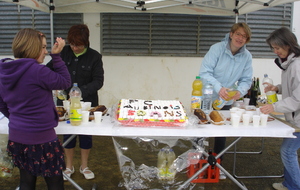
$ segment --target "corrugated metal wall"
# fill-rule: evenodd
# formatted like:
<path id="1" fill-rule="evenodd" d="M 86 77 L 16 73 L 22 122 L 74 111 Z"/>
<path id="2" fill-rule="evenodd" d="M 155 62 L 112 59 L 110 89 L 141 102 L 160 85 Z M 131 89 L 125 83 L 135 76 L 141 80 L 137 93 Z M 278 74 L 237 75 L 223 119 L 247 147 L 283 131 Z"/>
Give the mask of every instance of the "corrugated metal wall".
<path id="1" fill-rule="evenodd" d="M 229 32 L 230 28 L 235 22 L 235 17 L 195 15 L 165 14 L 159 14 L 147 13 L 141 14 L 115 13 L 107 14 L 109 13 L 101 14 L 102 24 L 102 51 L 103 55 L 149 55 L 172 56 L 204 56 L 211 45 L 223 39 L 225 34 Z M 287 27 L 291 27 L 292 11 L 292 4 L 278 6 L 265 9 L 248 14 L 239 16 L 239 22 L 246 22 L 250 27 L 253 33 L 251 41 L 247 46 L 255 58 L 269 57 L 270 53 L 270 49 L 265 42 L 266 37 L 275 29 L 283 26 Z"/>
<path id="2" fill-rule="evenodd" d="M 14 4 L 5 2 L 0 2 L 0 55 L 7 55 L 12 54 L 11 46 L 13 38 L 18 31 L 23 28 L 33 28 L 42 32 L 46 35 L 48 43 L 50 43 L 50 14 L 39 11 L 33 10 L 29 8 L 22 6 L 18 6 Z M 83 14 L 54 14 L 53 18 L 54 20 L 54 37 L 62 37 L 66 39 L 68 30 L 72 25 L 77 24 L 83 23 Z M 50 48 L 50 45 L 47 46 Z"/>

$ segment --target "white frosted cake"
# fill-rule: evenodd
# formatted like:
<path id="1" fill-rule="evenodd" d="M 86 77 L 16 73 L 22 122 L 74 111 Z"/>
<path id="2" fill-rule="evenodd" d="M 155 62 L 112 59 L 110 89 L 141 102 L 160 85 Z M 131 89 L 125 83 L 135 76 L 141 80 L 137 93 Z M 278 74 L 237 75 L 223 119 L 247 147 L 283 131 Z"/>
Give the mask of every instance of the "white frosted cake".
<path id="1" fill-rule="evenodd" d="M 180 101 L 174 100 L 152 100 L 130 99 L 122 99 L 119 103 L 117 113 L 117 120 L 123 124 L 130 125 L 153 126 L 182 126 L 187 122 L 187 118 L 186 113 Z"/>

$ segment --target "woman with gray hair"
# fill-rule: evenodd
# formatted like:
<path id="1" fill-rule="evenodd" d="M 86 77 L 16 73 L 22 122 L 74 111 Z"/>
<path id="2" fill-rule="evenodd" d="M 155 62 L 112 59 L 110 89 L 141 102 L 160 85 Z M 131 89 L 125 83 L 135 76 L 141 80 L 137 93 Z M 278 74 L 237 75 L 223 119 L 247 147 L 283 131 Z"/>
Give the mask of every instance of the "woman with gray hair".
<path id="1" fill-rule="evenodd" d="M 268 86 L 264 90 L 265 92 L 272 91 L 282 94 L 282 100 L 274 103 L 263 106 L 260 109 L 263 114 L 268 114 L 274 111 L 284 113 L 286 121 L 299 128 L 300 128 L 300 56 L 300 48 L 296 36 L 287 28 L 283 27 L 276 30 L 270 34 L 266 41 L 271 48 L 278 57 L 275 60 L 276 65 L 282 70 L 281 79 L 281 84 L 275 86 L 268 83 L 263 84 Z M 281 190 L 300 190 L 300 172 L 297 151 L 300 147 L 300 132 L 295 132 L 294 135 L 297 138 L 284 138 L 280 150 L 282 160 L 284 167 L 284 183 L 274 183 L 273 185 L 274 189 Z"/>

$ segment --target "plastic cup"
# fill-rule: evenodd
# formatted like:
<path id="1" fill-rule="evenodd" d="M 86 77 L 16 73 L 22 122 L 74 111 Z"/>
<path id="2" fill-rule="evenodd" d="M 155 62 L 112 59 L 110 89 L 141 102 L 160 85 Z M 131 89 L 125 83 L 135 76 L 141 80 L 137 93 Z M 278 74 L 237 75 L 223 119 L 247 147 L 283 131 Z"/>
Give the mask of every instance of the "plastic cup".
<path id="1" fill-rule="evenodd" d="M 250 98 L 245 98 L 243 99 L 244 105 L 245 109 L 247 105 L 248 106 L 249 106 Z"/>
<path id="2" fill-rule="evenodd" d="M 249 114 L 250 116 L 249 123 L 251 123 L 253 119 L 253 111 L 245 111 L 245 114 Z"/>
<path id="3" fill-rule="evenodd" d="M 84 102 L 83 105 L 83 110 L 87 111 L 91 109 L 91 102 Z"/>
<path id="4" fill-rule="evenodd" d="M 261 126 L 266 126 L 267 124 L 268 119 L 268 115 L 266 114 L 260 114 L 260 122 Z"/>
<path id="5" fill-rule="evenodd" d="M 102 117 L 102 112 L 100 111 L 95 111 L 94 114 L 94 119 L 95 123 L 101 123 Z"/>
<path id="6" fill-rule="evenodd" d="M 240 116 L 237 114 L 231 114 L 231 125 L 234 127 L 238 127 L 240 122 Z"/>
<path id="7" fill-rule="evenodd" d="M 70 107 L 70 101 L 66 100 L 63 101 L 63 106 L 65 110 L 68 110 Z"/>
<path id="8" fill-rule="evenodd" d="M 258 115 L 253 115 L 253 125 L 254 127 L 258 127 L 260 124 L 260 116 Z"/>
<path id="9" fill-rule="evenodd" d="M 91 112 L 87 111 L 82 111 L 82 123 L 88 123 L 89 121 L 89 113 Z"/>
<path id="10" fill-rule="evenodd" d="M 248 114 L 243 114 L 242 119 L 243 117 L 243 124 L 244 126 L 248 126 L 250 122 L 250 115 Z"/>
<path id="11" fill-rule="evenodd" d="M 260 108 L 256 108 L 256 114 L 259 115 L 260 115 L 261 111 L 260 113 Z"/>

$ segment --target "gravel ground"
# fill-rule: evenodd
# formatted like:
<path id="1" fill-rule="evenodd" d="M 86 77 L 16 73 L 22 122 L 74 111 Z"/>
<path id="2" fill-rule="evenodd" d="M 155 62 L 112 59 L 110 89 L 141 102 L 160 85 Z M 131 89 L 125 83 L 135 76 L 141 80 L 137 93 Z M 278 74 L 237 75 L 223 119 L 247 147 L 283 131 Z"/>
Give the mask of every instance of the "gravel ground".
<path id="1" fill-rule="evenodd" d="M 94 147 L 91 152 L 89 167 L 95 172 L 96 178 L 91 180 L 85 180 L 82 174 L 80 174 L 78 170 L 80 165 L 79 149 L 77 149 L 74 166 L 76 171 L 71 177 L 85 190 L 92 189 L 93 185 L 97 184 L 97 190 L 127 190 L 122 184 L 124 181 L 121 174 L 112 139 L 111 137 L 94 137 Z M 236 169 L 235 173 L 237 176 L 252 175 L 282 175 L 283 171 L 283 167 L 280 159 L 279 150 L 282 139 L 278 138 L 264 138 L 263 150 L 261 154 L 237 154 Z M 238 178 L 237 180 L 246 186 L 250 190 L 271 190 L 273 182 L 280 182 L 284 179 L 280 178 L 254 179 L 246 179 Z M 228 178 L 226 180 L 222 180 L 217 183 L 198 183 L 191 189 L 226 190 L 236 190 L 241 189 Z M 252 151 L 256 152 L 261 150 L 261 138 L 242 138 L 237 145 L 237 151 Z M 15 190 L 18 185 L 19 179 L 18 171 L 15 167 L 13 177 L 9 178 L 0 178 L 0 190 Z M 226 153 L 223 162 L 223 166 L 229 173 L 233 173 L 233 153 Z M 37 190 L 46 190 L 44 179 L 39 176 L 37 183 Z M 155 156 L 141 154 L 140 159 L 148 164 L 147 160 L 156 160 Z M 176 175 L 176 181 L 187 180 L 186 174 L 180 173 Z M 77 189 L 69 182 L 65 182 L 65 189 L 70 190 Z M 234 138 L 227 138 L 227 143 L 233 142 Z M 212 144 L 213 138 L 208 139 L 210 144 Z M 156 190 L 161 189 L 169 189 L 160 187 L 156 187 Z M 130 154 L 137 156 L 138 152 L 134 152 Z M 175 188 L 168 188 L 170 189 L 177 189 Z"/>

